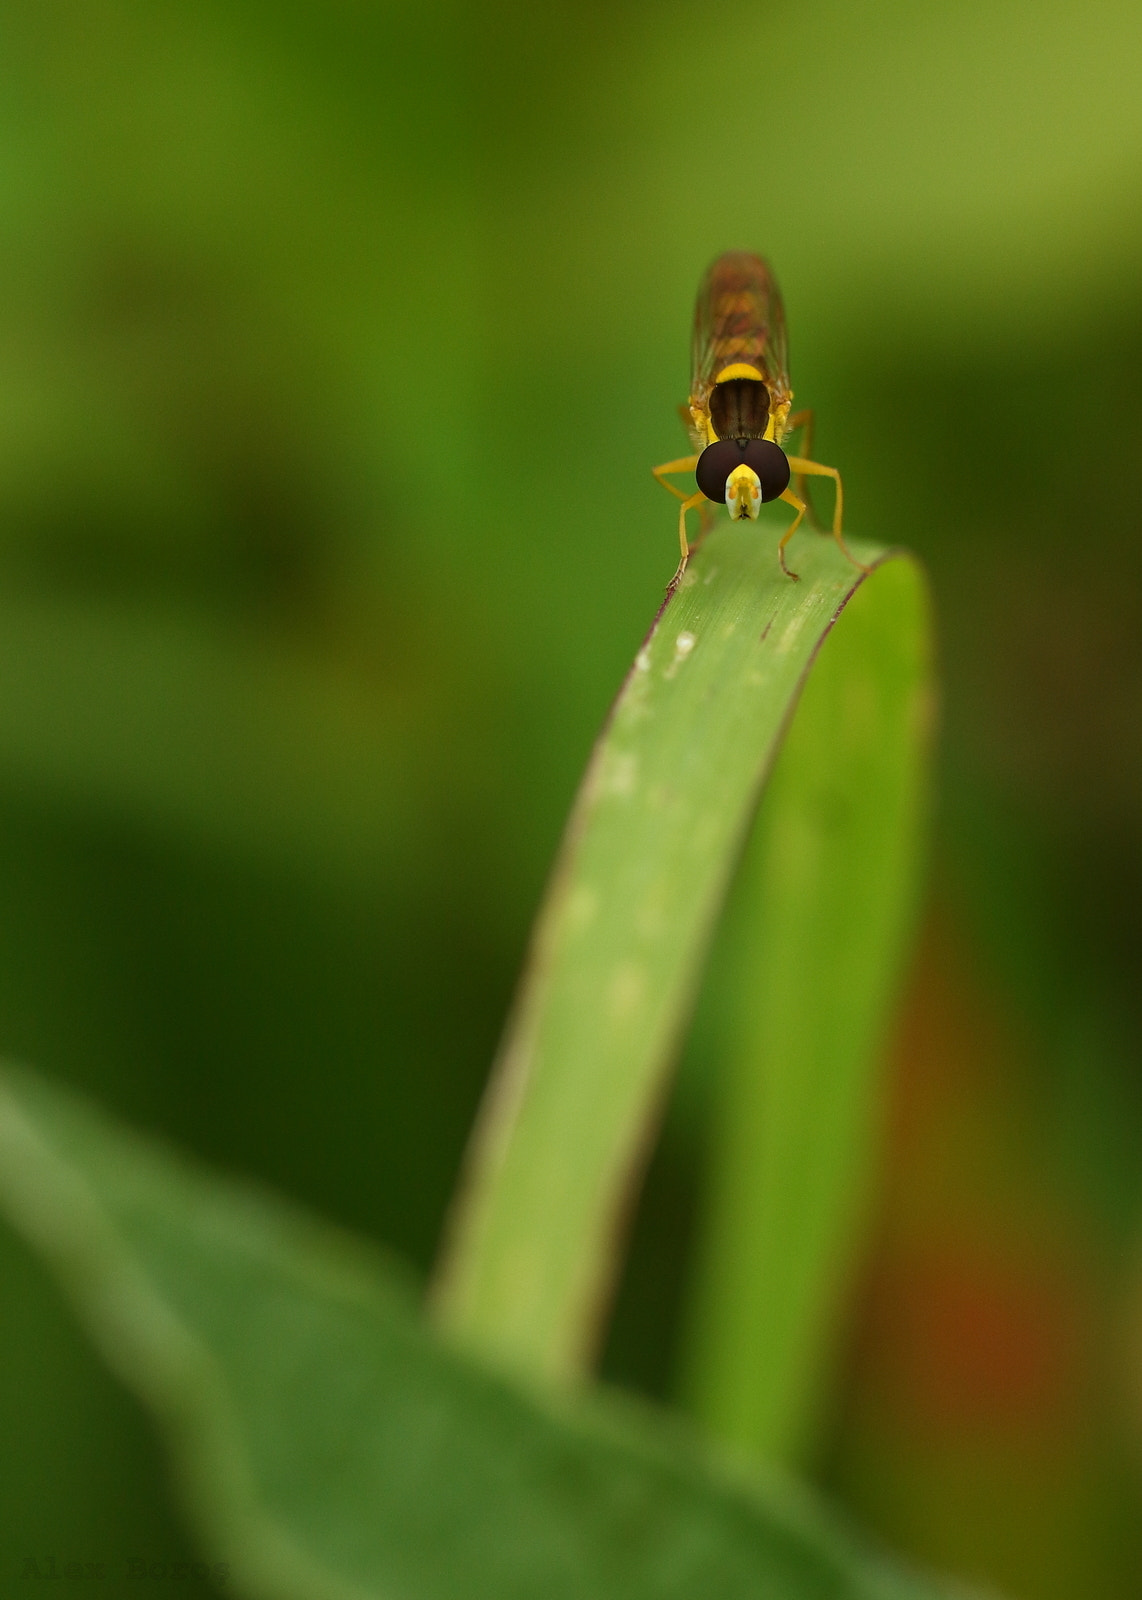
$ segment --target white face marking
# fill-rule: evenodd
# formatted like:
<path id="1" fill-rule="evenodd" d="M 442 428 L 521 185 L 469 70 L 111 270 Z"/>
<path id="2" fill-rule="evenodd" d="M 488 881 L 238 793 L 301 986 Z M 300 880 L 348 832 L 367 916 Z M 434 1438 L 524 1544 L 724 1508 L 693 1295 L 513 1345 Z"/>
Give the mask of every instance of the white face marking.
<path id="1" fill-rule="evenodd" d="M 731 518 L 741 519 L 747 517 L 754 520 L 758 517 L 762 501 L 760 483 L 757 473 L 751 468 L 744 464 L 733 469 L 727 480 L 725 497 Z"/>

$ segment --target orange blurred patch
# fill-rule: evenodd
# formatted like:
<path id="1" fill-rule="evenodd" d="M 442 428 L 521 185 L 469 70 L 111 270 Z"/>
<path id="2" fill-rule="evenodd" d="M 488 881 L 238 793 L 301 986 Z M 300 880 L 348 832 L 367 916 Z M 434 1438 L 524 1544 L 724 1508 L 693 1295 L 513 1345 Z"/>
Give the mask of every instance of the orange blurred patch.
<path id="1" fill-rule="evenodd" d="M 897 1035 L 886 1183 L 879 1240 L 865 1285 L 851 1377 L 862 1407 L 870 1404 L 896 1427 L 924 1439 L 1031 1435 L 1040 1449 L 1052 1433 L 1061 1440 L 1078 1428 L 1090 1395 L 1096 1313 L 1091 1273 L 1072 1217 L 1057 1204 L 1035 1151 L 1034 1071 L 1028 1070 L 1033 1044 L 1019 1017 L 989 991 L 961 939 L 944 919 L 934 918 L 926 931 Z"/>
<path id="2" fill-rule="evenodd" d="M 1075 1287 L 1061 1264 L 1021 1261 L 990 1254 L 987 1240 L 932 1241 L 929 1250 L 882 1260 L 870 1285 L 858 1364 L 863 1377 L 911 1428 L 945 1435 L 958 1432 L 1053 1432 L 1072 1423 L 1085 1391 L 1083 1318 Z"/>

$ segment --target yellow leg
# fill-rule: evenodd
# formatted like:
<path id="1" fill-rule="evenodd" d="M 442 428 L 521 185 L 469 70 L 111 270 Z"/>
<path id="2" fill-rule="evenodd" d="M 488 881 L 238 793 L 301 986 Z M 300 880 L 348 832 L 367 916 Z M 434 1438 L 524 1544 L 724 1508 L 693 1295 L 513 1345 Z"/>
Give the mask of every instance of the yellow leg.
<path id="1" fill-rule="evenodd" d="M 681 458 L 651 469 L 656 480 L 675 497 L 684 500 L 689 497 L 687 492 L 666 481 L 667 476 L 687 472 L 694 472 L 698 459 L 698 455 L 692 455 L 685 458 Z"/>
<path id="2" fill-rule="evenodd" d="M 814 412 L 810 407 L 798 411 L 788 418 L 785 428 L 785 437 L 798 429 L 802 430 L 800 445 L 800 457 L 811 459 L 814 427 Z M 809 520 L 816 529 L 821 530 L 821 524 L 806 485 L 805 474 L 797 474 L 794 485 L 795 493 L 805 501 Z"/>
<path id="3" fill-rule="evenodd" d="M 795 507 L 797 514 L 793 522 L 779 541 L 778 549 L 779 563 L 783 572 L 794 581 L 799 581 L 800 575 L 790 570 L 786 565 L 784 553 L 785 548 L 800 525 L 806 511 L 805 503 L 787 488 L 779 498 Z"/>
<path id="4" fill-rule="evenodd" d="M 701 491 L 689 494 L 666 480 L 669 474 L 694 472 L 698 459 L 697 454 L 672 461 L 652 469 L 652 473 L 660 484 L 681 501 L 679 521 L 680 562 L 669 587 L 668 593 L 675 588 L 683 575 L 691 552 L 709 530 L 712 519 L 706 515 L 706 507 L 710 504 Z M 699 506 L 703 507 L 699 537 L 692 548 L 688 541 L 686 530 L 686 512 Z"/>
<path id="5" fill-rule="evenodd" d="M 859 570 L 866 573 L 871 570 L 856 560 L 847 549 L 842 534 L 843 512 L 843 490 L 841 476 L 837 469 L 823 465 L 801 457 L 789 456 L 789 464 L 792 472 L 797 475 L 799 481 L 804 475 L 831 477 L 835 485 L 835 501 L 832 528 L 832 534 L 843 554 Z M 781 498 L 790 498 L 787 491 Z M 790 503 L 797 503 L 795 499 Z"/>
<path id="6" fill-rule="evenodd" d="M 681 558 L 677 569 L 668 588 L 668 593 L 672 592 L 679 583 L 686 568 L 691 551 L 686 532 L 686 513 L 700 505 L 706 499 L 702 491 L 698 491 L 681 502 L 679 518 L 679 535 Z M 703 526 L 700 539 L 709 529 Z"/>

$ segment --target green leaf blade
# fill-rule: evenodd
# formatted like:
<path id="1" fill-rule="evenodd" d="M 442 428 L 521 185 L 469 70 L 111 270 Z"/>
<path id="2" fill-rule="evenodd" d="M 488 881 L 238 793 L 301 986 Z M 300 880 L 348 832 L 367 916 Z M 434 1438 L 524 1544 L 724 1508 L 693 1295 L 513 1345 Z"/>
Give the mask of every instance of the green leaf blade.
<path id="1" fill-rule="evenodd" d="M 935 1592 L 929 1584 L 869 1555 L 809 1498 L 781 1480 L 753 1478 L 718 1467 L 680 1433 L 625 1405 L 541 1402 L 458 1356 L 424 1331 L 403 1281 L 376 1253 L 260 1194 L 199 1172 L 27 1073 L 0 1073 L 0 1209 L 52 1272 L 111 1366 L 157 1419 L 172 1455 L 184 1501 L 209 1550 L 228 1567 L 228 1589 L 256 1600 L 534 1600 L 748 1600 L 922 1600 Z"/>
<path id="2" fill-rule="evenodd" d="M 593 756 L 538 923 L 531 957 L 484 1107 L 434 1296 L 442 1325 L 520 1369 L 558 1380 L 578 1378 L 588 1367 L 616 1267 L 616 1239 L 648 1143 L 681 1031 L 690 1012 L 711 936 L 766 778 L 810 668 L 834 623 L 858 588 L 877 589 L 879 571 L 867 578 L 826 538 L 806 538 L 796 554 L 803 581 L 790 583 L 755 528 L 729 523 L 712 533 L 642 649 Z M 854 543 L 853 553 L 872 569 L 887 561 L 884 550 Z"/>
<path id="3" fill-rule="evenodd" d="M 692 1409 L 717 1436 L 771 1459 L 796 1463 L 808 1448 L 828 1385 L 825 1376 L 850 1262 L 863 1227 L 882 1123 L 884 1034 L 915 912 L 927 811 L 927 763 L 932 710 L 929 616 L 923 574 L 913 562 L 893 561 L 855 595 L 817 660 L 765 795 L 714 955 L 722 1034 L 708 1203 L 692 1306 L 685 1387 Z"/>

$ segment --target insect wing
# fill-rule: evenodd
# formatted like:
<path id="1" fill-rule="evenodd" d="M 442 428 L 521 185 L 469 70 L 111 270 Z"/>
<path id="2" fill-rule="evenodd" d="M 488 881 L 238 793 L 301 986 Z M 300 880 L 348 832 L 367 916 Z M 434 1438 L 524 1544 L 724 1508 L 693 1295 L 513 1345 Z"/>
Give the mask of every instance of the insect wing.
<path id="1" fill-rule="evenodd" d="M 767 384 L 773 410 L 792 399 L 788 373 L 787 339 L 783 304 L 778 286 L 765 260 L 748 252 L 729 252 L 714 260 L 699 289 L 695 312 L 692 349 L 691 404 L 705 409 L 716 378 L 723 369 L 735 363 L 748 363 L 759 370 Z"/>

